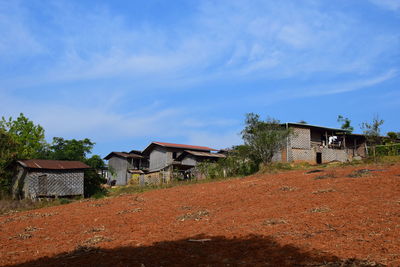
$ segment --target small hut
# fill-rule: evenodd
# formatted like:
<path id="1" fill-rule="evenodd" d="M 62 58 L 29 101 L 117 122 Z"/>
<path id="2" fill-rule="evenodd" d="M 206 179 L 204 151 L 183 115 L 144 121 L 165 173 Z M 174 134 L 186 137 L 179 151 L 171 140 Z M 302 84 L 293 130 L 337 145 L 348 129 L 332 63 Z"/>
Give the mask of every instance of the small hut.
<path id="1" fill-rule="evenodd" d="M 84 195 L 84 170 L 91 168 L 80 161 L 70 161 L 48 160 L 32 159 L 30 160 L 23 160 L 17 161 L 17 175 L 14 177 L 13 182 L 12 191 L 14 198 L 28 198 L 51 197 L 82 196 Z"/>

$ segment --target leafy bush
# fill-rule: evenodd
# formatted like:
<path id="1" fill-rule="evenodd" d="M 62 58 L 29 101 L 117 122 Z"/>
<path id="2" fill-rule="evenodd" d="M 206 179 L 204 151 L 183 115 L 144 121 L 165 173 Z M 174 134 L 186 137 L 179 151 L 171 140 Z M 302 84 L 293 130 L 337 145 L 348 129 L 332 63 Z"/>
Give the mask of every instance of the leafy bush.
<path id="1" fill-rule="evenodd" d="M 85 197 L 89 197 L 96 194 L 101 194 L 106 192 L 106 188 L 105 190 L 102 186 L 102 184 L 106 184 L 107 180 L 99 175 L 95 170 L 91 169 L 90 170 L 86 170 L 84 174 L 84 191 Z"/>
<path id="2" fill-rule="evenodd" d="M 399 156 L 400 154 L 400 144 L 392 144 L 388 145 L 377 145 L 376 148 L 376 152 L 377 156 Z"/>

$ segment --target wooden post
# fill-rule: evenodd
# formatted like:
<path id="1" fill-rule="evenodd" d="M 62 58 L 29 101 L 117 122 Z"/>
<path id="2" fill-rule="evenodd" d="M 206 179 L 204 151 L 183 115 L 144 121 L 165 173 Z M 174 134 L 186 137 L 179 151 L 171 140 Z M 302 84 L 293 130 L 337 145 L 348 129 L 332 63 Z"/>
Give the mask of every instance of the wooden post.
<path id="1" fill-rule="evenodd" d="M 343 145 L 346 150 L 346 134 L 344 134 L 343 139 Z"/>
<path id="2" fill-rule="evenodd" d="M 329 147 L 328 139 L 328 135 L 326 130 L 325 134 L 326 140 L 326 147 Z"/>
<path id="3" fill-rule="evenodd" d="M 354 138 L 354 142 L 353 155 L 354 157 L 356 154 L 357 148 L 357 144 L 356 140 L 358 139 Z"/>

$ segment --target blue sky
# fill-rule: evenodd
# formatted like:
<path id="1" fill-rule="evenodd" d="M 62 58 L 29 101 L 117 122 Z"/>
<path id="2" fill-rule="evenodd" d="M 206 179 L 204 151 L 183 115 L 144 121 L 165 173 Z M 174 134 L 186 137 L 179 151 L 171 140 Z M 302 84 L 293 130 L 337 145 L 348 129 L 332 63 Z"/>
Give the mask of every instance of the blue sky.
<path id="1" fill-rule="evenodd" d="M 42 0 L 22 1 L 0 0 L 0 115 L 17 117 L 20 112 L 44 127 L 49 141 L 55 136 L 67 138 L 89 138 L 97 143 L 93 152 L 104 156 L 111 151 L 128 151 L 132 149 L 143 149 L 151 141 L 177 142 L 221 148 L 241 143 L 239 133 L 243 126 L 244 114 L 250 112 L 258 113 L 264 118 L 270 116 L 285 122 L 304 120 L 309 123 L 337 127 L 336 117 L 340 114 L 349 117 L 358 133 L 360 122 L 371 121 L 375 113 L 384 119 L 383 132 L 399 131 L 400 91 L 400 0 L 270 1 L 201 0 L 93 1 L 46 1 Z"/>

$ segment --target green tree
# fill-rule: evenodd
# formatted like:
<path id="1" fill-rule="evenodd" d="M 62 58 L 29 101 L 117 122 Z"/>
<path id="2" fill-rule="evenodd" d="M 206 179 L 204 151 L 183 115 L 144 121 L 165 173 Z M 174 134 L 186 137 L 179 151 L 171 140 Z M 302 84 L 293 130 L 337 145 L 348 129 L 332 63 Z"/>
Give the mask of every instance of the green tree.
<path id="1" fill-rule="evenodd" d="M 354 127 L 351 126 L 351 121 L 350 119 L 345 117 L 341 115 L 338 115 L 337 122 L 341 123 L 341 129 L 346 130 L 352 132 L 354 131 Z"/>
<path id="2" fill-rule="evenodd" d="M 0 121 L 0 129 L 2 129 L 9 134 L 17 145 L 17 157 L 20 159 L 29 159 L 38 157 L 41 153 L 46 145 L 45 139 L 44 130 L 40 125 L 36 125 L 21 113 L 19 117 L 14 121 L 11 116 L 7 121 L 4 116 Z"/>
<path id="3" fill-rule="evenodd" d="M 49 151 L 45 154 L 47 154 L 47 158 L 55 160 L 65 160 L 80 161 L 84 162 L 88 153 L 89 155 L 92 149 L 95 143 L 91 142 L 91 140 L 87 138 L 82 140 L 78 140 L 74 139 L 69 140 L 59 137 L 54 137 L 52 143 L 49 148 Z"/>
<path id="4" fill-rule="evenodd" d="M 91 155 L 93 156 L 87 159 L 86 159 L 85 163 L 91 167 L 97 170 L 100 170 L 104 168 L 105 166 L 104 160 L 98 155 Z"/>
<path id="5" fill-rule="evenodd" d="M 85 196 L 88 197 L 99 193 L 103 195 L 107 192 L 106 191 L 102 186 L 102 184 L 106 183 L 108 181 L 100 175 L 99 174 L 99 170 L 100 170 L 105 167 L 105 164 L 102 158 L 98 155 L 93 155 L 93 156 L 85 160 L 85 163 L 93 169 L 87 170 L 85 171 L 84 176 L 85 177 L 84 184 L 84 188 Z"/>
<path id="6" fill-rule="evenodd" d="M 376 145 L 382 144 L 381 143 L 382 139 L 380 134 L 381 130 L 380 128 L 381 126 L 384 122 L 384 120 L 380 119 L 378 115 L 375 115 L 371 123 L 367 122 L 363 122 L 361 125 L 361 129 L 363 129 L 363 132 L 366 137 L 367 141 L 371 147 L 372 149 L 374 159 L 376 159 Z"/>
<path id="7" fill-rule="evenodd" d="M 9 193 L 10 188 L 13 174 L 13 163 L 17 156 L 17 143 L 13 140 L 12 136 L 2 129 L 0 129 L 0 196 Z"/>
<path id="8" fill-rule="evenodd" d="M 247 113 L 245 121 L 245 129 L 241 132 L 245 145 L 249 147 L 250 152 L 252 160 L 257 164 L 261 163 L 266 164 L 271 163 L 274 154 L 278 151 L 282 149 L 285 145 L 287 138 L 291 133 L 290 129 L 287 129 L 281 125 L 279 121 L 271 118 L 269 118 L 265 121 L 261 121 L 259 115 L 252 113 Z"/>
<path id="9" fill-rule="evenodd" d="M 105 192 L 101 185 L 107 181 L 98 174 L 98 169 L 99 170 L 105 166 L 104 162 L 101 157 L 97 155 L 87 158 L 87 155 L 90 154 L 95 144 L 94 142 L 87 138 L 82 140 L 78 140 L 74 139 L 69 140 L 59 137 L 54 137 L 52 143 L 49 147 L 48 151 L 46 152 L 47 158 L 55 160 L 62 160 L 81 161 L 85 163 L 92 168 L 84 172 L 84 191 L 85 197 L 89 197 L 98 193 L 102 194 L 106 193 Z"/>
<path id="10" fill-rule="evenodd" d="M 387 137 L 389 142 L 392 143 L 396 142 L 400 137 L 399 133 L 397 133 L 392 131 L 387 133 Z"/>

